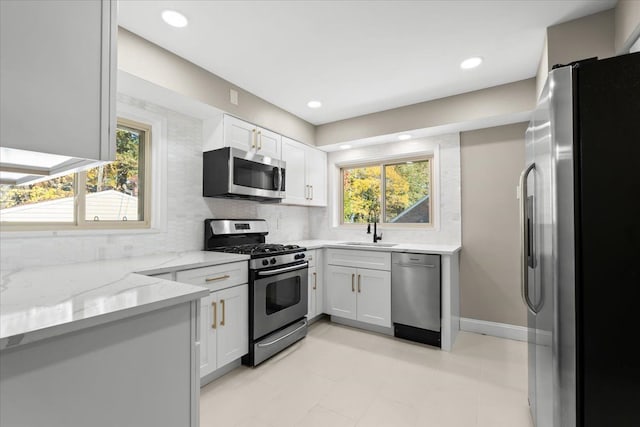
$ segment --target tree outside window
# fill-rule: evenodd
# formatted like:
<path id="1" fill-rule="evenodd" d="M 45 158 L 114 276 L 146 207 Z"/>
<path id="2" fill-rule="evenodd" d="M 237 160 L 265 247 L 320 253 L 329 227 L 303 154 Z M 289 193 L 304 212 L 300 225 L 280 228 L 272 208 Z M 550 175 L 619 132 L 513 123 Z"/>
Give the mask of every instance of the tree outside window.
<path id="1" fill-rule="evenodd" d="M 343 190 L 342 195 L 343 206 L 342 223 L 347 224 L 367 223 L 373 221 L 390 224 L 431 224 L 432 219 L 431 210 L 431 186 L 432 182 L 431 171 L 432 158 L 424 158 L 415 160 L 347 168 L 342 169 Z"/>

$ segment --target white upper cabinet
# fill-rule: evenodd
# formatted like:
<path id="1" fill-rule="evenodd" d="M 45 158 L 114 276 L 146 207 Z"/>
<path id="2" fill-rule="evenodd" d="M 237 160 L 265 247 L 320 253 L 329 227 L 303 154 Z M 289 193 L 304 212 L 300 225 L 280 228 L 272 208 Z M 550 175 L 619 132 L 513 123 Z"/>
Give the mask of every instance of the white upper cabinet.
<path id="1" fill-rule="evenodd" d="M 281 157 L 281 136 L 276 133 L 236 118 L 225 114 L 224 117 L 224 146 L 234 147 L 244 151 L 251 152 L 279 160 Z"/>
<path id="2" fill-rule="evenodd" d="M 326 178 L 327 162 L 326 153 L 293 140 L 286 137 L 282 137 L 282 158 L 286 163 L 286 197 L 282 203 L 287 204 L 311 206 L 326 206 L 327 200 L 327 191 Z"/>
<path id="3" fill-rule="evenodd" d="M 23 183 L 44 176 L 87 167 L 99 161 L 115 161 L 116 24 L 116 1 L 104 0 L 82 1 L 36 1 L 2 0 L 0 4 L 0 142 L 2 149 L 0 171 L 16 183 Z"/>
<path id="4" fill-rule="evenodd" d="M 308 205 L 307 192 L 305 159 L 307 150 L 305 146 L 288 138 L 284 137 L 282 141 L 282 160 L 286 162 L 285 191 L 286 197 L 283 203 L 301 205 Z"/>

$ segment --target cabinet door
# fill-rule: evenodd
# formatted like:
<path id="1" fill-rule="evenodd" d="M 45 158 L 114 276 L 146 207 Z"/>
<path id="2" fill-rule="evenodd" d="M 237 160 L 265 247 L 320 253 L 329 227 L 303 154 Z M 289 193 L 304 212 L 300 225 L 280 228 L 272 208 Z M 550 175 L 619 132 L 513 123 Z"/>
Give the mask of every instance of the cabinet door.
<path id="1" fill-rule="evenodd" d="M 307 318 L 310 319 L 314 318 L 318 313 L 316 308 L 317 304 L 317 267 L 310 267 L 308 270 L 308 309 Z"/>
<path id="2" fill-rule="evenodd" d="M 387 271 L 383 271 L 363 269 L 358 269 L 356 281 L 357 295 L 357 320 L 368 323 L 386 327 L 391 327 L 391 274 Z"/>
<path id="3" fill-rule="evenodd" d="M 325 252 L 321 249 L 319 249 L 314 252 L 316 252 L 315 257 L 317 278 L 316 291 L 316 314 L 319 315 L 325 313 L 325 296 L 324 273 L 324 258 L 323 253 Z"/>
<path id="4" fill-rule="evenodd" d="M 235 360 L 248 353 L 248 285 L 245 284 L 216 292 L 218 303 L 217 367 L 219 368 Z"/>
<path id="5" fill-rule="evenodd" d="M 285 181 L 286 189 L 286 197 L 282 203 L 300 205 L 308 205 L 307 194 L 307 186 L 305 180 L 305 156 L 306 152 L 305 147 L 301 144 L 288 138 L 282 137 L 282 158 L 286 163 L 286 173 Z"/>
<path id="6" fill-rule="evenodd" d="M 356 269 L 331 265 L 327 267 L 326 275 L 327 297 L 327 314 L 355 320 L 356 318 L 356 291 L 355 287 Z"/>
<path id="7" fill-rule="evenodd" d="M 249 123 L 228 115 L 225 115 L 224 120 L 224 140 L 225 146 L 234 147 L 246 151 L 256 151 L 257 128 L 254 124 Z"/>
<path id="8" fill-rule="evenodd" d="M 201 324 L 200 351 L 200 378 L 212 372 L 216 369 L 216 364 L 217 352 L 216 348 L 217 332 L 217 325 L 215 321 L 216 304 L 218 304 L 213 293 L 208 296 L 200 300 L 201 307 L 200 320 Z"/>
<path id="9" fill-rule="evenodd" d="M 111 161 L 115 159 L 115 135 L 116 15 L 116 1 L 2 1 L 0 3 L 0 49 L 2 56 L 0 63 L 0 138 L 3 147 L 20 149 L 86 159 Z"/>
<path id="10" fill-rule="evenodd" d="M 281 135 L 271 131 L 262 128 L 258 128 L 257 131 L 256 145 L 258 154 L 270 157 L 273 159 L 281 160 Z"/>
<path id="11" fill-rule="evenodd" d="M 306 183 L 309 187 L 308 193 L 309 201 L 309 205 L 316 206 L 327 206 L 327 156 L 325 152 L 313 148 L 307 147 L 306 158 Z"/>

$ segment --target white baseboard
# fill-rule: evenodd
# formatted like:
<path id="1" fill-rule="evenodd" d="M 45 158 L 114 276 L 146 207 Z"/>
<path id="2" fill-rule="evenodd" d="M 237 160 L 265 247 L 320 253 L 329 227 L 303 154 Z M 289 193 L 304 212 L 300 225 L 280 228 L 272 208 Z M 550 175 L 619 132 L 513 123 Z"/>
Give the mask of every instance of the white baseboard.
<path id="1" fill-rule="evenodd" d="M 521 341 L 527 341 L 527 327 L 519 326 L 508 324 L 486 321 L 460 317 L 460 330 L 488 335 L 503 338 Z"/>

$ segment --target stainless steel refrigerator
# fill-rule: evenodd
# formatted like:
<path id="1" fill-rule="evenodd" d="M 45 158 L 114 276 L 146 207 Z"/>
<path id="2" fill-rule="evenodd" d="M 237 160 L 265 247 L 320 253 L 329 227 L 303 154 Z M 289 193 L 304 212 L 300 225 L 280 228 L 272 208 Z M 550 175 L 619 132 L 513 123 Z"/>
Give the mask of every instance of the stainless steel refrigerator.
<path id="1" fill-rule="evenodd" d="M 536 427 L 608 426 L 640 426 L 640 352 L 635 350 L 640 339 L 640 154 L 640 52 L 602 60 L 592 59 L 554 68 L 550 73 L 526 133 L 526 167 L 520 178 L 520 194 L 522 258 L 522 295 L 528 311 L 529 404 Z"/>

